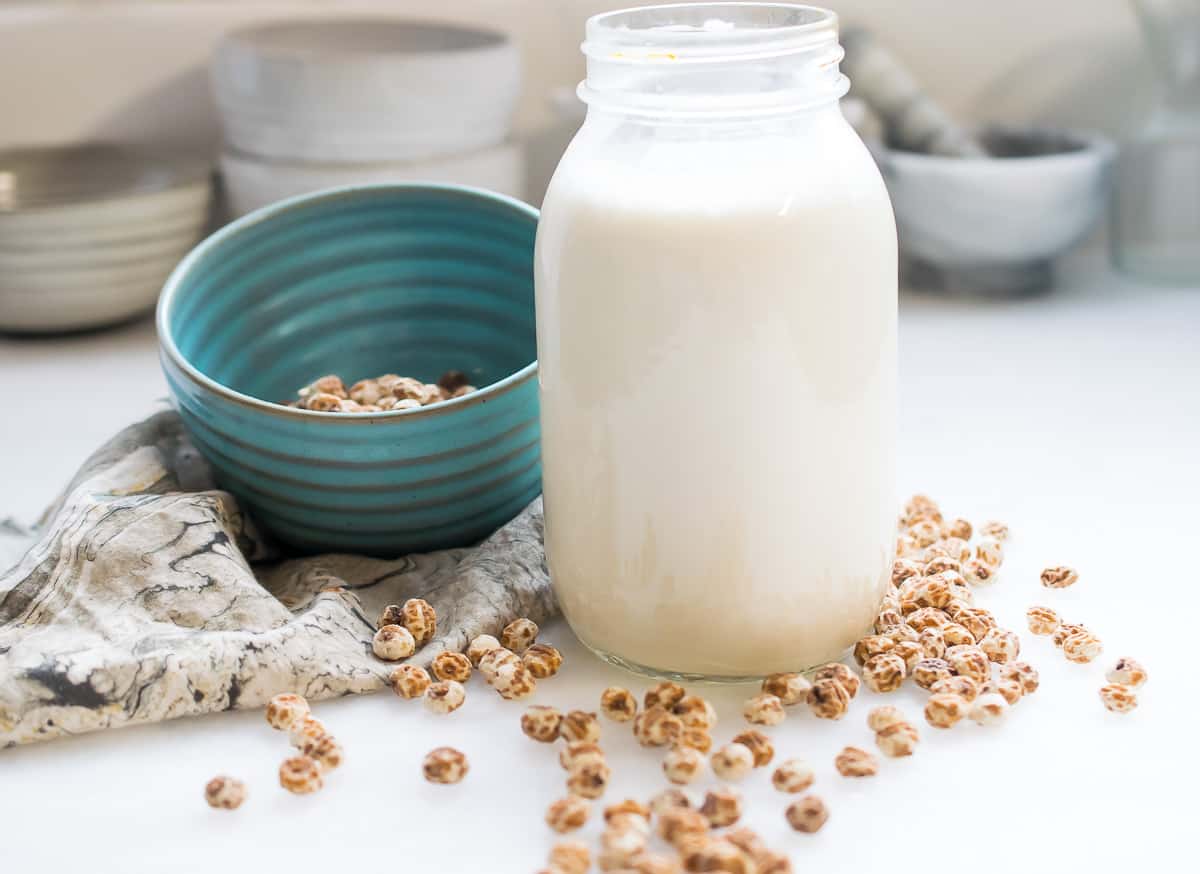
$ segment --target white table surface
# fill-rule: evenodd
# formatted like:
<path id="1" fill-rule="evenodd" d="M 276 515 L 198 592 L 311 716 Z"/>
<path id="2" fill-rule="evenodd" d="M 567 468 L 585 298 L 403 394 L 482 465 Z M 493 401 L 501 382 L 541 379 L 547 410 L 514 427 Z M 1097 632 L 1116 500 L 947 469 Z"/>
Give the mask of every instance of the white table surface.
<path id="1" fill-rule="evenodd" d="M 863 691 L 845 720 L 830 724 L 796 708 L 773 733 L 778 756 L 812 760 L 832 818 L 815 837 L 790 833 L 781 815 L 788 799 L 770 788 L 768 771 L 758 770 L 743 784 L 750 824 L 792 855 L 797 871 L 1091 872 L 1190 866 L 1184 849 L 1197 812 L 1195 714 L 1200 522 L 1200 289 L 1152 289 L 1113 277 L 1094 254 L 1072 258 L 1054 295 L 1029 302 L 984 304 L 909 295 L 902 299 L 900 489 L 932 493 L 952 514 L 1006 520 L 1014 532 L 1000 582 L 979 597 L 1003 622 L 1022 632 L 1025 607 L 1045 602 L 1097 630 L 1107 646 L 1101 661 L 1085 667 L 1065 663 L 1047 640 L 1023 634 L 1024 656 L 1041 670 L 1042 688 L 993 730 L 964 723 L 948 733 L 921 725 L 922 743 L 911 760 L 885 760 L 879 777 L 855 782 L 836 775 L 832 757 L 846 743 L 872 747 L 864 715 L 878 701 L 895 702 L 919 721 L 922 694 L 911 688 L 887 697 Z M 295 798 L 277 788 L 276 769 L 288 748 L 257 711 L 214 715 L 0 751 L 0 870 L 67 871 L 85 858 L 91 871 L 350 870 L 532 872 L 541 866 L 554 837 L 541 820 L 545 806 L 563 791 L 553 751 L 522 736 L 519 704 L 504 702 L 476 679 L 460 712 L 438 718 L 388 693 L 317 704 L 315 710 L 344 743 L 348 759 L 319 795 Z M 31 520 L 92 448 L 163 395 L 150 323 L 103 334 L 39 341 L 0 338 L 0 512 Z M 534 702 L 594 709 L 601 689 L 611 683 L 646 686 L 584 653 L 560 621 L 543 632 L 567 657 L 562 675 L 540 686 Z M 606 723 L 604 741 L 615 776 L 605 801 L 648 796 L 662 786 L 658 752 L 637 748 L 627 730 Z M 1140 658 L 1151 672 L 1139 710 L 1125 718 L 1103 711 L 1096 694 L 1106 664 L 1122 653 Z M 472 772 L 458 787 L 431 786 L 419 776 L 423 753 L 445 743 L 467 752 Z M 218 773 L 238 775 L 249 784 L 249 801 L 234 813 L 208 810 L 200 796 L 206 779 Z M 718 743 L 739 730 L 744 687 L 711 690 L 719 710 Z M 1056 562 L 1078 566 L 1082 581 L 1067 592 L 1045 592 L 1036 581 L 1039 568 Z M 598 835 L 597 816 L 583 834 Z"/>

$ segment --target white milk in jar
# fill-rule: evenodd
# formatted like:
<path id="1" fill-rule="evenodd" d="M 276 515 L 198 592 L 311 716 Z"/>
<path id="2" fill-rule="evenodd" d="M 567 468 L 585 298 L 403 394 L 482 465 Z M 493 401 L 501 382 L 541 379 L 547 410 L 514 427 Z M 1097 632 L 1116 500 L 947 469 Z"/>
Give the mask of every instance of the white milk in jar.
<path id="1" fill-rule="evenodd" d="M 547 557 L 555 590 L 570 625 L 585 644 L 612 661 L 652 674 L 731 679 L 802 669 L 833 659 L 870 627 L 887 583 L 894 538 L 897 253 L 894 223 L 886 191 L 869 153 L 838 110 L 847 82 L 839 73 L 836 16 L 824 10 L 779 4 L 699 4 L 631 10 L 594 17 L 587 24 L 588 78 L 579 91 L 589 105 L 586 121 L 564 156 L 546 194 L 537 240 L 536 280 Z"/>

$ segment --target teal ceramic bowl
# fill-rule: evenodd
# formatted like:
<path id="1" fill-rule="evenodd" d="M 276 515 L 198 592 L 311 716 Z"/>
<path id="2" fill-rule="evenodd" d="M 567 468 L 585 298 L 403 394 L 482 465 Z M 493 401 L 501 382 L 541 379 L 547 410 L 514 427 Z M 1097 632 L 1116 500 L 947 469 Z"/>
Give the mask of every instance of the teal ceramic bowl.
<path id="1" fill-rule="evenodd" d="M 196 445 L 213 466 L 218 482 L 241 500 L 257 521 L 285 542 L 303 551 L 348 551 L 390 555 L 469 544 L 491 533 L 541 492 L 532 262 L 537 210 L 491 192 L 454 186 L 396 184 L 337 189 L 288 200 L 252 213 L 214 233 L 181 262 L 165 284 L 157 312 L 161 362 L 173 400 Z M 294 398 L 297 388 L 328 372 L 352 381 L 389 372 L 433 381 L 449 368 L 467 372 L 479 392 L 414 410 L 351 414 L 312 412 L 272 402 Z"/>

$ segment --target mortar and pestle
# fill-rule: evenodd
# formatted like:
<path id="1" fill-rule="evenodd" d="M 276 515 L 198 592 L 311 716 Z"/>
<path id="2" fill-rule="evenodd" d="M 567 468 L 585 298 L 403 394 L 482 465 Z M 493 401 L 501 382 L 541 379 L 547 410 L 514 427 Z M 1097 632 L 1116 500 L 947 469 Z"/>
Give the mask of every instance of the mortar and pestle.
<path id="1" fill-rule="evenodd" d="M 1011 296 L 1043 292 L 1053 284 L 1053 260 L 1084 238 L 1102 216 L 1109 197 L 1111 163 L 1116 149 L 1106 138 L 1089 133 L 1045 127 L 985 126 L 973 132 L 960 126 L 928 96 L 905 67 L 866 31 L 850 28 L 841 36 L 846 53 L 842 67 L 853 83 L 853 95 L 863 100 L 882 122 L 883 137 L 868 142 L 888 186 L 896 217 L 904 279 L 910 285 L 958 293 L 994 296 Z"/>

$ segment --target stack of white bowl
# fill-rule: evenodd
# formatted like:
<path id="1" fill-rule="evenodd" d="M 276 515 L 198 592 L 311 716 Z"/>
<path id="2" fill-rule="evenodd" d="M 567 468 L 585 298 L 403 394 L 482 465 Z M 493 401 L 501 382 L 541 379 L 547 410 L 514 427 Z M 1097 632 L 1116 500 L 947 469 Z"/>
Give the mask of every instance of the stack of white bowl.
<path id="1" fill-rule="evenodd" d="M 152 309 L 167 275 L 200 238 L 207 226 L 211 184 L 210 165 L 189 157 L 111 145 L 91 144 L 76 146 L 16 149 L 0 153 L 0 331 L 39 333 L 88 329 L 124 321 Z"/>
<path id="2" fill-rule="evenodd" d="M 512 117 L 520 89 L 520 57 L 510 38 L 498 32 L 446 24 L 388 19 L 313 20 L 264 25 L 228 35 L 217 49 L 211 69 L 214 92 L 224 126 L 225 148 L 220 161 L 227 208 L 235 216 L 287 197 L 329 187 L 366 182 L 423 181 L 472 185 L 522 197 L 524 174 L 521 149 L 509 139 Z"/>

